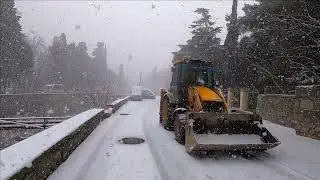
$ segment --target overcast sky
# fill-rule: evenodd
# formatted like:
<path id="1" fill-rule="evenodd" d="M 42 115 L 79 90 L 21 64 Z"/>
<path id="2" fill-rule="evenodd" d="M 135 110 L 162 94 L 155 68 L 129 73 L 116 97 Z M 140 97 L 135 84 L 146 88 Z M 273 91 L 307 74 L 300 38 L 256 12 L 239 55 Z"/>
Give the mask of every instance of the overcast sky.
<path id="1" fill-rule="evenodd" d="M 208 8 L 217 25 L 223 27 L 223 32 L 218 36 L 224 39 L 226 34 L 226 28 L 225 15 L 231 12 L 232 0 L 202 1 L 76 1 L 71 0 L 67 1 L 16 1 L 16 6 L 21 14 L 21 22 L 24 33 L 28 34 L 35 32 L 45 39 L 47 45 L 51 44 L 53 36 L 58 35 L 63 32 L 67 35 L 68 42 L 78 42 L 82 41 L 87 42 L 90 52 L 94 47 L 97 41 L 102 41 L 106 42 L 108 50 L 108 66 L 117 72 L 120 63 L 125 63 L 125 71 L 129 70 L 133 76 L 137 76 L 139 71 L 146 72 L 150 72 L 153 67 L 163 68 L 170 67 L 172 52 L 178 49 L 176 45 L 185 43 L 187 39 L 191 36 L 188 27 L 197 17 L 193 11 L 199 7 Z M 238 7 L 238 14 L 243 16 L 243 11 L 241 10 L 245 3 L 251 3 L 254 1 L 240 1 Z M 133 55 L 133 59 L 128 65 L 127 61 L 129 53 Z"/>

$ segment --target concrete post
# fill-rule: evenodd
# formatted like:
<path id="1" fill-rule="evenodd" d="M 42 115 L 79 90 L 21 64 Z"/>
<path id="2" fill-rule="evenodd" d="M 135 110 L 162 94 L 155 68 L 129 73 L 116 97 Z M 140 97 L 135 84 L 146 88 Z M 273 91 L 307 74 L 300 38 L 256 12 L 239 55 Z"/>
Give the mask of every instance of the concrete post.
<path id="1" fill-rule="evenodd" d="M 234 90 L 232 88 L 228 88 L 227 100 L 228 106 L 230 109 L 232 107 L 232 103 L 234 96 Z"/>
<path id="2" fill-rule="evenodd" d="M 240 90 L 240 110 L 243 110 L 244 111 L 248 109 L 248 90 L 245 88 L 244 88 Z"/>

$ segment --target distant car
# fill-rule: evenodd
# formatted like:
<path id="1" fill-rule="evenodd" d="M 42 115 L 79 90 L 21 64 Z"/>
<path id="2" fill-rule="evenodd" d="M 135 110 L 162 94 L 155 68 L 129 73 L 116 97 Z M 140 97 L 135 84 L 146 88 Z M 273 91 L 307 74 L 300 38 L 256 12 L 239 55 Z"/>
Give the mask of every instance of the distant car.
<path id="1" fill-rule="evenodd" d="M 151 90 L 147 89 L 142 89 L 142 98 L 145 99 L 155 99 L 155 95 Z"/>
<path id="2" fill-rule="evenodd" d="M 131 95 L 131 100 L 136 101 L 141 101 L 143 100 L 142 95 L 142 87 L 140 86 L 134 86 L 133 88 L 132 86 Z"/>

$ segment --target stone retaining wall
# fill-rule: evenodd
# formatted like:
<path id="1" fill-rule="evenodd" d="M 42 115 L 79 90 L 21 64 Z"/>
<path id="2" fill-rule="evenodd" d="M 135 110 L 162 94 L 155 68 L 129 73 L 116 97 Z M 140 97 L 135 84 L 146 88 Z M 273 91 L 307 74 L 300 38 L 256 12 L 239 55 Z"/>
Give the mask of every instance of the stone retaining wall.
<path id="1" fill-rule="evenodd" d="M 0 152 L 1 159 L 0 160 L 0 179 L 22 179 L 26 180 L 41 179 L 45 179 L 53 172 L 57 169 L 59 165 L 63 163 L 68 157 L 90 134 L 98 125 L 101 121 L 110 116 L 115 111 L 110 108 L 106 110 L 100 109 L 95 109 L 89 110 L 50 128 L 43 131 L 1 151 Z M 121 106 L 127 102 L 129 98 L 127 97 L 112 104 L 116 110 Z M 44 144 L 38 144 L 45 140 Z M 46 139 L 49 139 L 48 144 Z"/>
<path id="2" fill-rule="evenodd" d="M 95 116 L 82 125 L 75 131 L 60 141 L 42 154 L 36 159 L 32 163 L 32 168 L 26 167 L 24 168 L 16 174 L 9 179 L 13 179 L 11 180 L 18 179 L 30 180 L 39 179 L 45 179 L 57 169 L 59 165 L 63 163 L 68 157 L 81 143 L 81 142 L 85 140 L 95 128 L 103 119 L 103 113 L 101 112 Z"/>
<path id="3" fill-rule="evenodd" d="M 295 95 L 273 94 L 259 94 L 257 104 L 257 113 L 261 115 L 264 119 L 289 127 L 294 128 L 299 135 L 310 137 L 316 139 L 320 139 L 320 86 L 298 86 L 296 89 Z"/>

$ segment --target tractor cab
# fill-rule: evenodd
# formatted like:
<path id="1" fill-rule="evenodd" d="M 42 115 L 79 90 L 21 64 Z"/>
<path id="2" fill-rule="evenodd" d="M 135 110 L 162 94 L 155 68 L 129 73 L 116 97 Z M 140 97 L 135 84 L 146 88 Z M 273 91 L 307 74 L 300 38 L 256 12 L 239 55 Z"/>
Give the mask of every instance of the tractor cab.
<path id="1" fill-rule="evenodd" d="M 205 61 L 199 60 L 185 60 L 183 61 L 177 62 L 172 68 L 172 72 L 174 77 L 175 76 L 172 80 L 174 81 L 176 78 L 177 83 L 180 83 L 190 85 L 190 86 L 199 85 L 205 86 L 209 88 L 213 88 L 215 86 L 214 75 L 214 69 L 211 63 Z"/>
<path id="2" fill-rule="evenodd" d="M 173 67 L 172 68 L 172 79 L 170 85 L 170 92 L 171 92 L 182 102 L 177 102 L 180 104 L 186 104 L 187 96 L 187 91 L 189 87 L 205 87 L 209 89 L 211 89 L 215 88 L 215 71 L 211 63 L 206 61 L 190 59 L 183 59 L 185 60 L 177 61 L 175 62 Z"/>
<path id="3" fill-rule="evenodd" d="M 211 66 L 206 65 L 202 64 L 196 64 L 190 63 L 188 64 L 182 64 L 181 67 L 181 77 L 182 83 L 186 84 L 188 86 L 202 86 L 210 88 L 212 88 L 215 86 L 214 75 L 214 68 Z"/>

